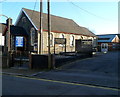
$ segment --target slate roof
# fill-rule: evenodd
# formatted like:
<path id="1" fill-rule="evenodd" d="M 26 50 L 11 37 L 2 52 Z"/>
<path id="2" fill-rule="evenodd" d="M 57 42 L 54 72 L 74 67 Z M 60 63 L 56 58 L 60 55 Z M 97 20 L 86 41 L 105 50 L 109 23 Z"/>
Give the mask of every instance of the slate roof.
<path id="1" fill-rule="evenodd" d="M 120 35 L 118 34 L 106 34 L 104 35 L 97 35 L 98 37 L 98 41 L 96 42 L 112 42 L 112 40 L 117 36 L 115 35 Z"/>
<path id="2" fill-rule="evenodd" d="M 19 36 L 28 36 L 28 35 L 25 29 L 22 27 L 11 25 L 10 28 L 10 32 L 12 35 Z M 8 28 L 5 23 L 2 27 L 0 23 L 0 28 L 1 26 L 3 30 L 2 35 L 4 36 L 6 33 L 8 29 Z M 1 31 L 0 30 L 0 32 L 1 32 Z"/>
<path id="3" fill-rule="evenodd" d="M 69 33 L 78 34 L 91 36 L 95 36 L 95 34 L 90 31 L 86 28 L 82 27 L 77 24 L 71 19 L 69 19 L 53 15 L 49 15 L 51 16 L 51 31 L 56 32 L 62 32 Z M 40 12 L 31 10 L 29 9 L 23 8 L 22 10 L 27 14 L 33 23 L 37 28 L 38 29 L 39 29 L 40 21 L 39 23 L 40 19 L 39 21 L 40 17 L 39 19 L 40 15 Z M 43 21 L 42 19 L 43 23 L 42 21 L 43 25 L 43 29 L 46 30 L 48 29 L 47 24 L 47 15 L 46 13 L 42 13 L 42 17 Z"/>

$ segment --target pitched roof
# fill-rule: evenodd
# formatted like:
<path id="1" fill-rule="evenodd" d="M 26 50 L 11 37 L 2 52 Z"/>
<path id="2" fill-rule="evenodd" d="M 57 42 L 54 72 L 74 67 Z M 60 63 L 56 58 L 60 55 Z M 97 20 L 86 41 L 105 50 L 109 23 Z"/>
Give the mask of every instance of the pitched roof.
<path id="1" fill-rule="evenodd" d="M 116 36 L 118 34 L 107 34 L 103 35 L 97 35 L 98 37 L 98 42 L 112 42 L 112 41 Z"/>
<path id="2" fill-rule="evenodd" d="M 28 36 L 28 35 L 24 28 L 22 27 L 11 25 L 10 28 L 10 32 L 12 35 L 19 36 Z M 5 32 L 2 32 L 2 35 L 5 36 L 7 31 L 8 31 L 8 27 L 6 26 L 3 31 Z"/>
<path id="3" fill-rule="evenodd" d="M 71 19 L 69 19 L 53 15 L 49 15 L 51 16 L 51 31 L 54 32 L 61 32 L 77 34 L 92 36 L 95 36 L 95 34 L 94 34 L 86 28 L 82 27 L 77 24 Z M 27 13 L 27 15 L 36 27 L 38 29 L 39 29 L 40 23 L 40 12 L 34 11 L 29 9 L 23 8 L 22 11 L 23 9 L 23 13 L 24 11 L 26 15 Z M 42 25 L 44 30 L 47 30 L 48 29 L 47 24 L 47 15 L 46 13 L 42 13 L 42 21 L 43 25 Z"/>

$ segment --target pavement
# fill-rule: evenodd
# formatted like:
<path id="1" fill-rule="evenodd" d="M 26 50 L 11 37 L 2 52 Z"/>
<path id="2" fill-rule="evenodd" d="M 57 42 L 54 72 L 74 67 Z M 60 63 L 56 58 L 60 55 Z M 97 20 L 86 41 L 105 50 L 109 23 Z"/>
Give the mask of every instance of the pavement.
<path id="1" fill-rule="evenodd" d="M 34 76 L 32 75 L 37 74 L 41 72 L 45 72 L 41 70 L 42 71 L 36 70 L 27 69 L 21 68 L 10 68 L 8 69 L 2 69 L 2 73 L 4 74 L 11 75 L 15 75 L 28 76 Z"/>
<path id="2" fill-rule="evenodd" d="M 20 66 L 22 67 L 18 66 L 14 66 L 16 67 L 6 68 L 1 69 L 3 74 L 13 75 L 17 75 L 28 76 L 36 75 L 40 73 L 48 71 L 49 70 L 44 70 L 46 69 L 42 70 L 38 69 L 39 70 L 33 69 L 31 69 L 27 66 Z M 55 71 L 57 70 L 61 70 L 62 67 L 62 70 L 64 66 L 65 66 L 65 67 L 69 65 L 73 62 L 73 63 L 77 61 L 76 60 L 71 62 L 66 62 L 65 65 L 60 66 L 60 67 L 56 68 Z M 99 52 L 96 52 L 98 53 L 94 54 L 94 56 L 97 56 L 103 54 Z M 2 62 L 3 61 L 0 62 L 1 64 Z M 67 58 L 69 57 L 68 55 Z M 64 58 L 63 56 L 62 58 Z M 82 60 L 81 58 L 80 60 Z M 87 57 L 87 59 L 88 59 L 88 58 Z M 79 59 L 78 58 L 78 60 L 79 60 Z"/>

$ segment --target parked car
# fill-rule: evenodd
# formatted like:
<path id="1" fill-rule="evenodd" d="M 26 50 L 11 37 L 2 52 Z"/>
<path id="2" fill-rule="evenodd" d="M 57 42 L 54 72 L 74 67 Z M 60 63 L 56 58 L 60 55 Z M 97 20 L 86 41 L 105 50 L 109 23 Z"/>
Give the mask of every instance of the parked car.
<path id="1" fill-rule="evenodd" d="M 97 52 L 99 50 L 95 47 L 93 47 L 92 52 Z"/>

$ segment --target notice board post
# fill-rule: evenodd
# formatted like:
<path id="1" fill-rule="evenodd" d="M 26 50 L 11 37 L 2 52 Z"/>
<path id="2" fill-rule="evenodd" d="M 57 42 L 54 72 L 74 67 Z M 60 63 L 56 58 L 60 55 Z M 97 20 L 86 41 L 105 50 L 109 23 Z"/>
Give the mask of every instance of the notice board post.
<path id="1" fill-rule="evenodd" d="M 15 43 L 16 51 L 17 53 L 18 48 L 22 48 L 18 50 L 20 50 L 22 50 L 24 46 L 24 37 L 22 36 L 16 36 Z M 21 51 L 20 51 L 19 55 L 20 59 L 20 67 L 21 65 L 21 58 L 22 54 Z"/>

